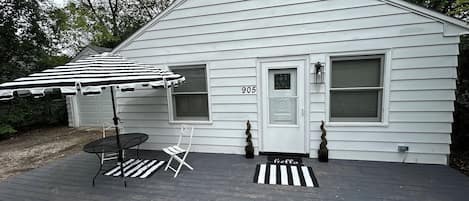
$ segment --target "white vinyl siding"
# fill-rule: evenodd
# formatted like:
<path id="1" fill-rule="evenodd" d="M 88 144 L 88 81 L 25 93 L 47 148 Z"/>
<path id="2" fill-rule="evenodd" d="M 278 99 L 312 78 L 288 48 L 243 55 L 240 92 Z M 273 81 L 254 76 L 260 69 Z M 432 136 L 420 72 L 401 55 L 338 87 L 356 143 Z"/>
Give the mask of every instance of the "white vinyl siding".
<path id="1" fill-rule="evenodd" d="M 405 162 L 446 164 L 449 150 L 454 95 L 459 37 L 444 37 L 445 25 L 440 22 L 378 0 L 330 0 L 326 1 L 308 0 L 254 0 L 242 1 L 236 0 L 208 1 L 188 0 L 172 10 L 117 52 L 129 58 L 140 62 L 162 66 L 169 66 L 185 63 L 206 63 L 208 68 L 208 89 L 210 93 L 212 124 L 195 124 L 194 151 L 244 154 L 246 121 L 251 120 L 254 146 L 257 152 L 262 119 L 258 109 L 259 94 L 241 95 L 241 86 L 260 86 L 256 66 L 259 58 L 277 58 L 294 55 L 309 55 L 312 69 L 318 55 L 325 61 L 328 56 L 352 52 L 384 50 L 389 51 L 385 59 L 389 61 L 389 85 L 384 89 L 389 91 L 387 114 L 383 114 L 383 118 L 388 118 L 388 123 L 380 126 L 353 125 L 329 126 L 327 135 L 330 158 L 389 161 L 400 161 L 404 158 L 397 150 L 397 145 L 408 145 L 410 149 Z M 146 132 L 151 136 L 144 148 L 159 149 L 175 142 L 178 125 L 168 122 L 169 115 L 165 91 L 140 90 L 134 93 L 119 94 L 120 115 L 127 131 Z M 313 71 L 309 70 L 309 120 L 310 156 L 315 158 L 320 142 L 320 122 L 328 118 L 326 107 L 329 100 L 325 84 L 314 84 Z"/>

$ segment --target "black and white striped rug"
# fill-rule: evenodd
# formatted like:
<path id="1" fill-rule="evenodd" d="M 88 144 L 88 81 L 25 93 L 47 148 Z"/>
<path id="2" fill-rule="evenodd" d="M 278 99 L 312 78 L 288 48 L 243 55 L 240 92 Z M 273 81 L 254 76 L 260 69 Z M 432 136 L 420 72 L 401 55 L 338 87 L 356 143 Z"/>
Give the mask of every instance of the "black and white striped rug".
<path id="1" fill-rule="evenodd" d="M 256 168 L 255 174 L 253 180 L 254 183 L 263 184 L 268 184 L 289 185 L 296 186 L 315 187 L 319 187 L 319 185 L 311 167 L 306 166 L 302 165 L 290 165 L 268 164 L 258 164 Z"/>
<path id="2" fill-rule="evenodd" d="M 124 175 L 125 177 L 140 178 L 147 178 L 151 176 L 165 164 L 165 161 L 154 160 L 134 159 L 129 159 L 123 163 Z M 115 167 L 105 172 L 104 175 L 108 176 L 112 176 L 116 177 L 121 176 L 121 169 L 119 165 L 116 165 Z"/>

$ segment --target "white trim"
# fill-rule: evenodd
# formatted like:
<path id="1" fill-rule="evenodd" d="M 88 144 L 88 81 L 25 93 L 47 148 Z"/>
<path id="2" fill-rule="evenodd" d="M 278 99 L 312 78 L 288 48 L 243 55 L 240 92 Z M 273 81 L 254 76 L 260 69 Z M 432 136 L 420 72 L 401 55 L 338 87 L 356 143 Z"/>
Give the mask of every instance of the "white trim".
<path id="1" fill-rule="evenodd" d="M 363 126 L 386 127 L 389 125 L 389 101 L 391 69 L 392 53 L 391 48 L 386 50 L 361 51 L 355 52 L 335 53 L 326 55 L 326 62 L 325 66 L 326 70 L 325 81 L 325 118 L 326 126 Z M 381 122 L 330 122 L 330 108 L 331 74 L 332 72 L 331 57 L 361 57 L 369 55 L 384 55 L 384 64 L 382 68 L 383 72 L 383 77 L 382 88 L 382 92 L 383 92 L 381 104 Z"/>
<path id="2" fill-rule="evenodd" d="M 447 16 L 441 13 L 428 9 L 418 5 L 401 0 L 380 0 L 384 2 L 400 8 L 412 11 L 414 13 L 419 14 L 423 16 L 428 17 L 443 23 L 447 25 L 447 23 L 452 25 L 457 26 L 466 30 L 465 32 L 459 33 L 459 35 L 468 34 L 469 34 L 469 24 L 465 22 L 449 16 Z"/>
<path id="3" fill-rule="evenodd" d="M 302 112 L 304 117 L 305 125 L 304 123 L 305 143 L 305 150 L 308 155 L 309 153 L 309 157 L 312 158 L 313 154 L 313 153 L 310 146 L 311 136 L 312 135 L 310 131 L 310 116 L 311 114 L 310 109 L 311 101 L 310 103 L 311 92 L 310 94 L 311 80 L 310 81 L 311 74 L 310 69 L 313 64 L 311 64 L 311 59 L 310 55 L 305 55 L 304 74 L 304 105 L 304 109 Z"/>
<path id="4" fill-rule="evenodd" d="M 263 90 L 259 87 L 262 87 L 262 64 L 261 59 L 257 59 L 256 64 L 256 72 L 257 74 L 256 79 L 257 83 L 256 84 L 258 91 L 257 96 L 256 94 L 257 102 L 257 106 L 258 132 L 258 149 L 256 153 L 258 154 L 261 150 L 264 150 L 263 142 L 263 138 L 262 138 L 264 130 L 263 127 L 264 118 L 263 115 L 262 100 L 262 96 Z"/>
<path id="5" fill-rule="evenodd" d="M 204 66 L 206 73 L 206 82 L 207 92 L 202 92 L 207 95 L 208 107 L 208 120 L 175 120 L 174 117 L 173 105 L 172 96 L 173 95 L 172 90 L 168 88 L 166 91 L 167 93 L 168 110 L 169 116 L 169 123 L 172 124 L 211 124 L 213 123 L 212 114 L 211 91 L 210 76 L 209 70 L 210 72 L 210 64 L 209 62 L 203 63 L 196 63 L 190 62 L 192 63 L 185 63 L 166 65 L 164 67 L 169 70 L 173 67 L 180 68 L 191 68 L 187 66 L 195 66 L 200 65 L 200 69 L 204 64 L 205 68 Z M 197 92 L 197 94 L 201 94 L 203 93 L 201 92 Z"/>
<path id="6" fill-rule="evenodd" d="M 110 52 L 114 54 L 117 52 L 121 49 L 125 47 L 130 43 L 136 38 L 142 35 L 148 28 L 152 26 L 156 23 L 162 18 L 167 15 L 176 7 L 182 4 L 188 0 L 175 0 L 170 6 L 160 13 L 153 19 L 145 25 L 139 29 L 133 34 L 124 41 L 122 42 Z"/>

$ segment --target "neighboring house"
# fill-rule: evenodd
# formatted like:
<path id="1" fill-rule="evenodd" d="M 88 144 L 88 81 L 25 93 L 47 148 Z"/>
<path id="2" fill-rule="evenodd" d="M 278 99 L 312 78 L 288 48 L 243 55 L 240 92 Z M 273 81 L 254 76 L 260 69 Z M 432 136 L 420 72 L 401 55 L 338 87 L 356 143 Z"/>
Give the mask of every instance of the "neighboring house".
<path id="1" fill-rule="evenodd" d="M 67 104 L 68 117 L 69 127 L 101 127 L 105 122 L 109 123 L 112 122 L 112 108 L 109 90 L 104 90 L 102 95 L 98 96 L 84 96 L 80 95 L 76 96 L 70 96 L 66 98 Z M 101 47 L 90 45 L 77 54 L 77 55 L 72 61 L 72 62 L 77 60 L 86 58 L 90 55 L 99 54 L 105 52 L 109 52 L 113 49 Z"/>
<path id="2" fill-rule="evenodd" d="M 469 33 L 469 27 L 463 22 L 400 0 L 217 0 L 178 0 L 171 7 L 112 51 L 137 61 L 170 69 L 186 76 L 187 83 L 172 91 L 141 90 L 131 93 L 118 94 L 118 105 L 125 132 L 146 132 L 151 137 L 143 146 L 147 149 L 159 149 L 175 142 L 177 129 L 182 123 L 194 125 L 196 129 L 192 148 L 199 152 L 233 153 L 244 154 L 246 121 L 251 120 L 253 139 L 256 152 L 275 152 L 304 153 L 316 158 L 321 134 L 319 127 L 322 121 L 326 122 L 329 156 L 334 159 L 368 160 L 419 163 L 447 164 L 450 151 L 453 107 L 457 75 L 459 34 Z M 400 153 L 397 146 L 408 146 L 408 153 Z M 324 72 L 316 73 L 318 61 L 323 66 Z"/>

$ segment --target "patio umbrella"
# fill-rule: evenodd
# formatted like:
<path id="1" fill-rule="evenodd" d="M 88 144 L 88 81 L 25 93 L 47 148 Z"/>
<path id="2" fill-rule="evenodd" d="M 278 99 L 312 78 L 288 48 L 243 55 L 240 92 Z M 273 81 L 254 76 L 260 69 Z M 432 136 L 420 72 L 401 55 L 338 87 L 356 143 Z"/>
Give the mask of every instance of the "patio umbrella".
<path id="1" fill-rule="evenodd" d="M 183 76 L 151 66 L 139 64 L 128 60 L 121 56 L 108 53 L 96 54 L 83 59 L 37 73 L 32 74 L 26 77 L 17 79 L 11 82 L 0 84 L 0 100 L 9 100 L 15 98 L 14 93 L 21 94 L 27 93 L 36 98 L 44 96 L 47 92 L 58 88 L 63 95 L 75 95 L 79 93 L 86 95 L 97 95 L 101 94 L 103 88 L 110 87 L 111 97 L 113 109 L 113 121 L 115 126 L 117 146 L 121 148 L 118 125 L 119 121 L 116 110 L 114 92 L 114 88 L 118 88 L 122 91 L 134 91 L 136 87 L 157 88 L 167 88 L 172 86 L 176 86 L 185 80 Z M 122 164 L 123 163 L 122 152 L 119 152 L 118 160 L 121 166 L 121 171 L 123 171 Z"/>

